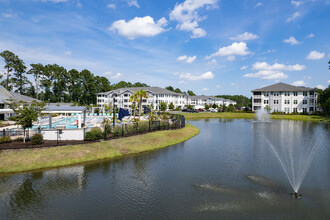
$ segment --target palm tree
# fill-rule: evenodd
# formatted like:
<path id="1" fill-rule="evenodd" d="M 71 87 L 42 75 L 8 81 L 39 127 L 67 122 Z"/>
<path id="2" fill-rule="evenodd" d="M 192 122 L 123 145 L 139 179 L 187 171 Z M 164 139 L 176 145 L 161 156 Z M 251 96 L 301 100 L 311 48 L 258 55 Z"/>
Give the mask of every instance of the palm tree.
<path id="1" fill-rule="evenodd" d="M 134 114 L 134 118 L 135 120 L 136 110 L 136 104 L 138 101 L 138 97 L 139 99 L 137 92 L 135 92 L 132 96 L 131 94 L 129 101 L 132 102 L 133 102 L 133 108 Z"/>
<path id="2" fill-rule="evenodd" d="M 138 95 L 139 107 L 139 119 L 141 115 L 142 105 L 143 98 L 147 98 L 145 99 L 149 98 L 149 97 L 148 93 L 144 90 L 140 90 L 135 93 Z"/>

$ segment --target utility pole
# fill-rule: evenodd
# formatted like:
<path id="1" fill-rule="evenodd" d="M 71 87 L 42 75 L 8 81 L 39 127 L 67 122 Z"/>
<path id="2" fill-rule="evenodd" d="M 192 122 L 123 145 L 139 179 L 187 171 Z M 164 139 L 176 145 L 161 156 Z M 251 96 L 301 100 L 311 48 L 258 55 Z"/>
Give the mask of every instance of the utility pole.
<path id="1" fill-rule="evenodd" d="M 116 114 L 115 107 L 115 96 L 113 93 L 113 127 L 115 127 L 115 112 Z"/>

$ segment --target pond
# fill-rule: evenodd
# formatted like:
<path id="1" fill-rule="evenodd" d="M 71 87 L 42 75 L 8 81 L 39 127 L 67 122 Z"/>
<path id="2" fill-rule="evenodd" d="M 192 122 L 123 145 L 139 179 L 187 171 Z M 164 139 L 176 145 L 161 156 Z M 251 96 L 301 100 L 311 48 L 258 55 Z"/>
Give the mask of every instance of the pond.
<path id="1" fill-rule="evenodd" d="M 330 128 L 325 124 L 316 124 L 304 122 L 286 121 L 263 122 L 239 119 L 230 120 L 218 119 L 188 121 L 200 129 L 200 134 L 185 142 L 164 149 L 120 159 L 95 162 L 87 164 L 14 175 L 0 175 L 0 208 L 1 218 L 10 219 L 118 219 L 224 219 L 276 219 L 280 218 L 291 219 L 323 219 L 330 218 L 329 206 L 330 202 Z M 303 198 L 296 199 L 290 195 L 296 187 Z"/>

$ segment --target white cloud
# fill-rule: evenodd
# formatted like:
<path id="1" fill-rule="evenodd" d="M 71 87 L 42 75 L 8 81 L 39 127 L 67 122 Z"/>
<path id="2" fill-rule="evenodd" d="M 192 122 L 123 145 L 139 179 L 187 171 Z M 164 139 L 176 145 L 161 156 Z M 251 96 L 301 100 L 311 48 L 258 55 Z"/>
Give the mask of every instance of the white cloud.
<path id="1" fill-rule="evenodd" d="M 287 39 L 283 40 L 284 43 L 288 43 L 292 45 L 296 45 L 300 43 L 301 42 L 299 42 L 294 38 L 296 37 L 291 36 Z"/>
<path id="2" fill-rule="evenodd" d="M 69 0 L 42 0 L 42 2 L 52 2 L 57 3 L 66 2 Z"/>
<path id="3" fill-rule="evenodd" d="M 105 75 L 105 76 L 111 78 L 109 79 L 118 80 L 121 76 L 122 78 L 122 74 L 121 73 L 117 73 L 115 74 L 110 71 L 111 72 L 106 72 L 102 74 Z"/>
<path id="4" fill-rule="evenodd" d="M 230 37 L 229 39 L 231 40 L 238 41 L 244 41 L 258 39 L 259 37 L 259 36 L 252 33 L 247 32 L 243 32 L 245 33 L 238 35 L 234 37 Z"/>
<path id="5" fill-rule="evenodd" d="M 119 20 L 114 22 L 109 28 L 110 31 L 116 31 L 121 35 L 126 37 L 131 40 L 132 40 L 139 37 L 152 37 L 161 33 L 165 31 L 163 27 L 167 26 L 167 20 L 163 17 L 156 22 L 158 23 L 155 23 L 153 18 L 149 16 L 144 16 L 146 17 L 136 17 L 133 19 L 127 22 L 124 20 Z"/>
<path id="6" fill-rule="evenodd" d="M 201 89 L 201 91 L 209 91 L 209 89 L 208 88 L 205 88 Z"/>
<path id="7" fill-rule="evenodd" d="M 15 15 L 10 13 L 2 13 L 2 16 L 5 18 L 11 18 L 15 17 Z"/>
<path id="8" fill-rule="evenodd" d="M 67 56 L 63 56 L 63 51 L 58 53 L 51 52 L 46 49 L 42 48 L 28 47 L 7 41 L 0 41 L 0 48 L 5 48 L 10 51 L 12 51 L 16 54 L 27 63 L 35 63 L 50 64 L 55 63 L 61 66 L 68 68 L 82 68 L 80 69 L 87 68 L 93 69 L 96 67 L 100 65 L 100 64 L 89 60 L 85 60 L 81 58 L 77 57 Z"/>
<path id="9" fill-rule="evenodd" d="M 187 82 L 183 80 L 178 81 L 179 84 L 187 84 Z"/>
<path id="10" fill-rule="evenodd" d="M 294 86 L 305 86 L 306 84 L 304 81 L 300 80 L 301 81 L 296 81 L 291 84 Z"/>
<path id="11" fill-rule="evenodd" d="M 217 64 L 217 60 L 216 59 L 212 59 L 206 63 L 208 64 L 206 65 L 212 65 Z"/>
<path id="12" fill-rule="evenodd" d="M 310 33 L 310 34 L 305 37 L 307 38 L 313 38 L 315 35 L 312 33 Z"/>
<path id="13" fill-rule="evenodd" d="M 253 64 L 252 70 L 279 70 L 296 71 L 300 71 L 305 69 L 305 66 L 303 65 L 298 64 L 292 65 L 287 65 L 276 63 L 272 65 L 270 65 L 266 62 L 255 62 L 257 63 Z"/>
<path id="14" fill-rule="evenodd" d="M 330 80 L 329 80 L 326 82 L 330 84 Z"/>
<path id="15" fill-rule="evenodd" d="M 196 56 L 189 57 L 185 55 L 184 56 L 180 56 L 177 58 L 177 62 L 178 61 L 186 63 L 190 63 L 189 64 L 194 62 L 196 58 Z"/>
<path id="16" fill-rule="evenodd" d="M 261 53 L 262 54 L 267 54 L 276 52 L 276 50 L 274 49 L 270 49 Z"/>
<path id="17" fill-rule="evenodd" d="M 216 85 L 216 88 L 220 88 L 221 86 L 220 85 Z"/>
<path id="18" fill-rule="evenodd" d="M 175 27 L 179 30 L 186 31 L 191 31 L 192 33 L 191 38 L 200 38 L 205 36 L 207 32 L 204 29 L 200 28 L 198 22 L 206 18 L 207 17 L 200 17 L 197 12 L 198 9 L 206 7 L 206 9 L 211 9 L 216 8 L 218 7 L 217 2 L 218 4 L 218 0 L 185 0 L 184 2 L 175 5 L 174 9 L 170 12 L 169 17 L 170 15 L 170 20 L 176 20 L 179 24 Z"/>
<path id="19" fill-rule="evenodd" d="M 209 71 L 210 72 L 203 73 L 205 74 L 197 75 L 193 75 L 189 73 L 181 74 L 179 76 L 180 79 L 191 80 L 195 81 L 196 80 L 203 80 L 214 79 L 214 75 L 213 73 Z"/>
<path id="20" fill-rule="evenodd" d="M 242 56 L 250 54 L 249 50 L 248 52 L 247 44 L 244 42 L 238 42 L 240 43 L 235 42 L 234 43 L 226 47 L 223 47 L 221 48 L 216 52 L 205 58 L 208 59 L 209 59 L 216 56 L 227 56 L 227 59 L 230 60 L 234 60 L 235 58 L 235 56 Z"/>
<path id="21" fill-rule="evenodd" d="M 291 3 L 293 5 L 297 7 L 298 7 L 304 3 L 303 1 L 296 1 L 292 0 Z"/>
<path id="22" fill-rule="evenodd" d="M 136 6 L 134 7 L 140 8 L 140 6 L 137 1 L 138 0 L 128 0 L 126 1 L 129 6 L 131 7 L 132 6 Z"/>
<path id="23" fill-rule="evenodd" d="M 292 16 L 287 19 L 287 22 L 290 22 L 294 20 L 301 15 L 300 14 L 299 12 L 295 12 Z"/>
<path id="24" fill-rule="evenodd" d="M 304 65 L 297 64 L 293 65 L 287 65 L 275 63 L 276 64 L 271 65 L 266 62 L 257 62 L 252 66 L 251 70 L 258 70 L 256 71 L 258 72 L 245 74 L 244 77 L 254 78 L 269 79 L 276 80 L 281 79 L 285 79 L 289 76 L 283 73 L 283 71 L 300 71 L 306 68 L 305 67 Z"/>
<path id="25" fill-rule="evenodd" d="M 243 66 L 239 69 L 244 70 L 248 68 L 248 66 Z"/>
<path id="26" fill-rule="evenodd" d="M 236 87 L 238 87 L 238 83 L 231 83 L 231 86 Z"/>
<path id="27" fill-rule="evenodd" d="M 322 90 L 326 89 L 326 87 L 322 85 L 318 85 L 315 87 Z"/>
<path id="28" fill-rule="evenodd" d="M 71 51 L 67 51 L 63 54 L 66 55 L 71 55 L 73 53 Z"/>
<path id="29" fill-rule="evenodd" d="M 325 54 L 317 51 L 311 51 L 307 57 L 305 58 L 311 60 L 316 60 L 323 59 Z"/>
<path id="30" fill-rule="evenodd" d="M 116 7 L 116 5 L 111 3 L 112 4 L 108 4 L 107 7 L 108 8 L 115 9 Z"/>
<path id="31" fill-rule="evenodd" d="M 255 7 L 259 7 L 263 5 L 261 2 L 258 2 L 255 6 Z"/>

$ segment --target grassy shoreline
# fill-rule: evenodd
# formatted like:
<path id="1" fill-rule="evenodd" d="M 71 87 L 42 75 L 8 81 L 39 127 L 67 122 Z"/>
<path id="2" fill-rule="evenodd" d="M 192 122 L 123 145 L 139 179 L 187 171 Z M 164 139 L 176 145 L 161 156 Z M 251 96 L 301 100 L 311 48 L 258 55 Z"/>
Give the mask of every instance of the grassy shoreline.
<path id="1" fill-rule="evenodd" d="M 238 119 L 253 119 L 256 117 L 254 113 L 240 113 L 230 112 L 216 113 L 203 112 L 199 113 L 182 113 L 180 114 L 184 115 L 187 120 L 201 119 L 216 118 Z M 298 120 L 302 121 L 321 122 L 330 122 L 330 119 L 321 116 L 307 115 L 271 115 L 271 119 L 280 120 Z"/>
<path id="2" fill-rule="evenodd" d="M 188 124 L 187 123 L 185 128 L 174 130 L 159 131 L 150 133 L 112 140 L 93 143 L 88 144 L 68 146 L 48 148 L 38 149 L 4 150 L 0 152 L 0 174 L 13 173 L 29 171 L 70 165 L 99 160 L 115 158 L 127 155 L 140 153 L 153 150 L 167 147 L 187 140 L 193 137 L 199 133 L 199 128 Z"/>

